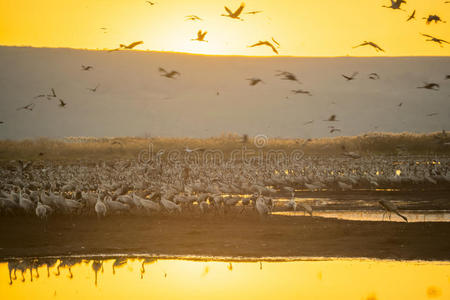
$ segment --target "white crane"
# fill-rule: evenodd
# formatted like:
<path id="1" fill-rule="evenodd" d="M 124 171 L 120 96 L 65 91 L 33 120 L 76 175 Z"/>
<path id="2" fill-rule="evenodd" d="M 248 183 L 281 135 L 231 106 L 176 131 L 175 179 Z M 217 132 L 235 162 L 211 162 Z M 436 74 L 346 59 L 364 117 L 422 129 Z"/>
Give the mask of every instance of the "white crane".
<path id="1" fill-rule="evenodd" d="M 269 212 L 269 208 L 266 204 L 263 197 L 262 198 L 260 194 L 258 194 L 258 197 L 256 201 L 256 209 L 258 213 L 261 217 L 264 216 L 266 216 Z"/>
<path id="2" fill-rule="evenodd" d="M 97 215 L 98 218 L 103 217 L 105 217 L 107 212 L 107 208 L 105 204 L 101 201 L 100 197 L 100 193 L 98 193 L 97 201 L 95 205 L 95 211 Z"/>

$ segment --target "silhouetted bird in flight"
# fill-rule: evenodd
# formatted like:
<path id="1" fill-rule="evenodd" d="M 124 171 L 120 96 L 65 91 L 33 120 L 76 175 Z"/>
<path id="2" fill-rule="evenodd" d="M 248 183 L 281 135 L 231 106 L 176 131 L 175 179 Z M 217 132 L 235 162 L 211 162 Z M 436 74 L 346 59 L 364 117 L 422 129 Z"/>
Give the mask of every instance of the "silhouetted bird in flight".
<path id="1" fill-rule="evenodd" d="M 450 75 L 446 75 L 446 79 L 445 77 L 446 80 L 450 79 Z"/>
<path id="2" fill-rule="evenodd" d="M 196 20 L 201 21 L 203 20 L 199 17 L 195 15 L 189 15 L 184 18 L 186 18 L 185 21 L 191 20 L 192 21 L 198 21 Z"/>
<path id="3" fill-rule="evenodd" d="M 376 80 L 380 79 L 380 76 L 376 73 L 372 73 L 370 74 L 369 75 L 369 79 Z"/>
<path id="4" fill-rule="evenodd" d="M 400 8 L 403 2 L 404 3 L 406 4 L 406 1 L 404 0 L 391 0 L 391 6 L 387 6 L 383 5 L 382 7 L 394 9 L 398 9 L 403 10 Z"/>
<path id="5" fill-rule="evenodd" d="M 415 19 L 416 10 L 414 10 L 412 14 L 408 17 L 407 22 L 413 19 Z"/>
<path id="6" fill-rule="evenodd" d="M 170 79 L 175 79 L 175 76 L 180 76 L 181 74 L 177 71 L 174 70 L 170 72 L 166 71 L 165 69 L 160 67 L 159 69 L 158 69 L 161 75 L 161 76 L 166 77 Z"/>
<path id="7" fill-rule="evenodd" d="M 399 107 L 401 107 L 403 104 L 403 102 L 402 102 L 397 105 Z"/>
<path id="8" fill-rule="evenodd" d="M 330 128 L 330 133 L 341 132 L 341 129 L 337 128 L 336 128 L 333 126 L 328 127 Z"/>
<path id="9" fill-rule="evenodd" d="M 308 121 L 304 123 L 302 124 L 304 125 L 308 125 L 314 123 L 314 120 L 310 120 L 312 121 Z"/>
<path id="10" fill-rule="evenodd" d="M 88 71 L 94 68 L 92 67 L 94 66 L 87 65 L 89 66 L 81 65 L 82 70 L 84 71 Z"/>
<path id="11" fill-rule="evenodd" d="M 147 3 L 151 6 L 155 5 L 156 3 L 155 2 L 147 1 L 145 2 Z"/>
<path id="12" fill-rule="evenodd" d="M 265 82 L 261 79 L 257 78 L 248 78 L 250 79 L 245 79 L 249 81 L 249 85 L 252 86 L 254 86 L 258 84 L 259 83 L 263 83 Z"/>
<path id="13" fill-rule="evenodd" d="M 421 89 L 438 90 L 439 90 L 440 86 L 439 84 L 435 83 L 424 83 L 424 86 L 418 87 L 416 88 Z"/>
<path id="14" fill-rule="evenodd" d="M 203 32 L 204 31 L 200 30 L 197 33 L 197 38 L 195 39 L 191 39 L 194 41 L 207 42 L 209 41 L 204 40 L 205 37 L 207 33 L 207 31 Z"/>
<path id="15" fill-rule="evenodd" d="M 279 54 L 277 50 L 273 44 L 268 41 L 259 41 L 259 42 L 249 46 L 249 47 L 266 46 L 270 47 L 273 51 L 274 53 Z"/>
<path id="16" fill-rule="evenodd" d="M 323 120 L 325 121 L 334 122 L 339 120 L 336 119 L 336 115 L 332 114 L 334 115 L 331 115 L 327 120 Z"/>
<path id="17" fill-rule="evenodd" d="M 35 105 L 34 103 L 31 103 L 22 107 L 17 108 L 16 110 L 25 110 L 32 111 L 34 109 Z"/>
<path id="18" fill-rule="evenodd" d="M 356 48 L 364 46 L 370 46 L 374 48 L 377 52 L 381 51 L 382 52 L 386 52 L 383 49 L 376 44 L 372 42 L 365 41 L 359 45 L 352 47 L 355 48 Z"/>
<path id="19" fill-rule="evenodd" d="M 429 117 L 435 116 L 440 114 L 438 113 L 432 112 L 434 113 L 427 114 L 428 118 Z"/>
<path id="20" fill-rule="evenodd" d="M 120 44 L 120 48 L 128 49 L 132 49 L 137 46 L 144 43 L 143 41 L 136 41 L 138 42 L 134 42 L 128 45 Z"/>
<path id="21" fill-rule="evenodd" d="M 92 92 L 96 92 L 97 90 L 100 85 L 98 83 L 97 86 L 94 88 L 87 88 L 88 90 Z"/>
<path id="22" fill-rule="evenodd" d="M 262 11 L 249 11 L 251 12 L 247 12 L 246 14 L 250 14 L 255 15 L 256 14 L 264 12 Z"/>
<path id="23" fill-rule="evenodd" d="M 224 7 L 226 11 L 229 14 L 222 14 L 221 16 L 229 17 L 233 19 L 238 19 L 243 20 L 238 16 L 240 16 L 245 6 L 245 5 L 243 2 L 238 9 L 234 12 L 233 12 L 227 7 L 226 6 Z"/>
<path id="24" fill-rule="evenodd" d="M 306 90 L 298 89 L 296 90 L 292 90 L 291 92 L 295 94 L 305 94 L 309 96 L 312 96 L 311 92 Z"/>
<path id="25" fill-rule="evenodd" d="M 4 124 L 4 121 L 0 121 L 0 124 Z"/>
<path id="26" fill-rule="evenodd" d="M 67 104 L 66 102 L 65 102 L 61 99 L 59 99 L 60 103 L 59 102 L 59 106 L 64 108 Z"/>
<path id="27" fill-rule="evenodd" d="M 355 79 L 358 74 L 358 72 L 354 72 L 351 76 L 346 76 L 348 75 L 341 74 L 343 78 L 344 77 L 347 81 L 351 81 Z"/>
<path id="28" fill-rule="evenodd" d="M 276 71 L 279 73 L 275 75 L 283 78 L 280 79 L 283 80 L 295 81 L 299 83 L 301 83 L 293 73 L 285 71 Z"/>
<path id="29" fill-rule="evenodd" d="M 109 51 L 109 52 L 116 51 L 123 49 L 127 49 L 130 50 L 134 48 L 139 45 L 145 43 L 142 41 L 136 41 L 138 42 L 134 42 L 128 45 L 122 44 L 119 45 L 119 48 L 114 49 L 110 50 Z"/>
<path id="30" fill-rule="evenodd" d="M 442 43 L 450 44 L 450 43 L 446 41 L 432 36 L 427 34 L 420 34 L 422 35 L 429 38 L 429 39 L 425 40 L 428 41 L 435 42 L 439 44 L 442 48 L 443 47 Z"/>
<path id="31" fill-rule="evenodd" d="M 444 21 L 437 15 L 430 15 L 427 17 L 422 18 L 426 20 L 426 24 L 428 25 L 434 21 L 436 25 L 439 21 L 440 22 L 446 23 L 446 21 Z"/>
<path id="32" fill-rule="evenodd" d="M 34 98 L 38 98 L 45 97 L 48 99 L 46 100 L 51 100 L 51 98 L 56 98 L 57 96 L 54 89 L 52 87 L 51 90 L 51 94 L 41 94 L 34 97 Z"/>

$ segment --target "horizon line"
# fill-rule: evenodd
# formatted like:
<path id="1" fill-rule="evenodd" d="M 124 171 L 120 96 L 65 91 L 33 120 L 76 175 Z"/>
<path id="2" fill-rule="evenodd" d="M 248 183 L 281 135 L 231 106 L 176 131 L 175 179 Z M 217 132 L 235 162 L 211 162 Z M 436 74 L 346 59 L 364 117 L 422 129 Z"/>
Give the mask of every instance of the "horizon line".
<path id="1" fill-rule="evenodd" d="M 392 56 L 388 55 L 378 56 L 339 55 L 333 56 L 320 55 L 316 56 L 306 56 L 284 55 L 254 55 L 232 54 L 212 54 L 196 53 L 177 51 L 147 50 L 134 49 L 129 50 L 120 50 L 114 52 L 139 53 L 147 53 L 170 54 L 188 55 L 197 56 L 224 57 L 231 57 L 254 58 L 443 58 L 450 57 L 450 55 L 404 55 Z M 39 46 L 39 47 L 27 45 L 1 45 L 0 43 L 0 48 L 20 48 L 43 49 L 71 50 L 85 51 L 100 52 L 106 52 L 112 49 L 100 49 L 64 47 Z"/>

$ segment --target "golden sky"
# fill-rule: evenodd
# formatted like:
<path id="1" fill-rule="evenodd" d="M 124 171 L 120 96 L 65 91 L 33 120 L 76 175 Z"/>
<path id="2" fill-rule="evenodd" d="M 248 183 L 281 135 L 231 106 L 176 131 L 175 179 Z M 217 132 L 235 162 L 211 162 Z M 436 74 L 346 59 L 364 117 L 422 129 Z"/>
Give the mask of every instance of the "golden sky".
<path id="1" fill-rule="evenodd" d="M 241 0 L 151 0 L 157 4 L 151 6 L 143 0 L 0 0 L 0 45 L 9 45 L 43 47 L 62 47 L 95 49 L 116 48 L 120 44 L 141 40 L 145 43 L 135 48 L 142 50 L 169 51 L 208 54 L 265 56 L 274 54 L 269 47 L 247 48 L 258 40 L 269 40 L 273 37 L 281 44 L 280 55 L 293 56 L 379 56 L 429 56 L 433 55 L 450 56 L 450 44 L 443 47 L 428 41 L 419 33 L 425 33 L 450 41 L 450 5 L 443 0 L 409 0 L 402 6 L 406 11 L 394 10 L 381 7 L 390 4 L 390 0 L 254 0 L 244 1 L 246 5 L 244 12 L 263 10 L 260 14 L 253 15 L 243 14 L 244 22 L 220 16 L 226 4 L 233 11 L 239 7 Z M 372 41 L 385 49 L 387 53 L 378 53 L 370 47 L 351 49 L 365 40 Z M 431 14 L 436 14 L 449 23 L 442 23 L 426 25 L 422 18 Z M 207 43 L 192 41 L 199 29 L 208 31 L 206 37 Z M 197 14 L 203 21 L 185 21 L 185 15 Z M 405 22 L 412 10 L 416 10 L 416 20 Z M 105 34 L 101 27 L 108 28 Z"/>

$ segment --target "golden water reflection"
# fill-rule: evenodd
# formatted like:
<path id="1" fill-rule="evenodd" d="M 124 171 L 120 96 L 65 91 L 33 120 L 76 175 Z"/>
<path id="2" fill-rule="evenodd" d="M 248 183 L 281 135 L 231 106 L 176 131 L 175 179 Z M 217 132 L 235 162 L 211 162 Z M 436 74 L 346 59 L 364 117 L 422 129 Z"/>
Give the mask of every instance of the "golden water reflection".
<path id="1" fill-rule="evenodd" d="M 199 299 L 374 299 L 450 299 L 450 262 L 422 262 L 357 259 L 331 259 L 272 261 L 241 261 L 186 259 L 120 258 L 96 259 L 73 258 L 57 259 L 30 259 L 14 260 L 0 263 L 0 288 L 2 299 L 81 299 Z"/>

